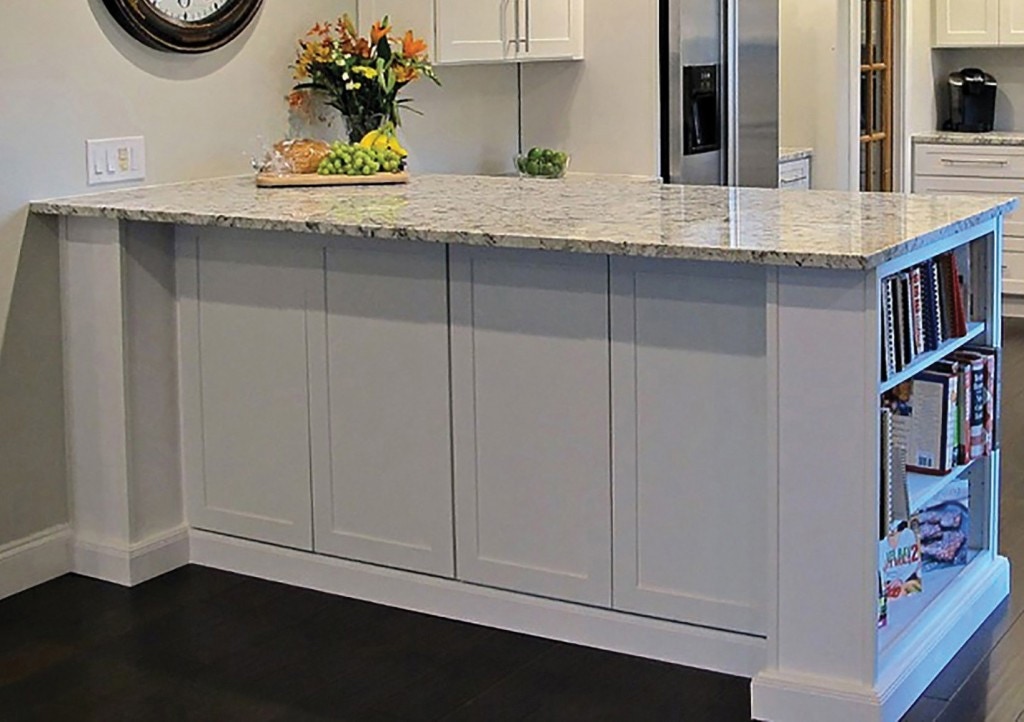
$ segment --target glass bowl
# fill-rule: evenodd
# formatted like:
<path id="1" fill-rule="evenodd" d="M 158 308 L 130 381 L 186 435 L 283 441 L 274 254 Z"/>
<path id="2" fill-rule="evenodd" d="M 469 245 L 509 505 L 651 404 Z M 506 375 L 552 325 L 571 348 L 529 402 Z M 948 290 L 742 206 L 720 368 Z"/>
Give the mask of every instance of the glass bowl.
<path id="1" fill-rule="evenodd" d="M 556 179 L 564 176 L 569 166 L 571 158 L 568 154 L 562 151 L 540 148 L 533 148 L 528 153 L 518 154 L 513 158 L 515 167 L 521 178 L 539 178 Z"/>

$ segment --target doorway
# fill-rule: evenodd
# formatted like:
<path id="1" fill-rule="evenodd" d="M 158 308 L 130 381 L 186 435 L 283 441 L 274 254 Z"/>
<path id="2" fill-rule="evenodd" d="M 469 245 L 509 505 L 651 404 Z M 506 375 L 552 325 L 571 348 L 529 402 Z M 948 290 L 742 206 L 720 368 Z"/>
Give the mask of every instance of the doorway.
<path id="1" fill-rule="evenodd" d="M 895 20 L 894 0 L 860 0 L 860 154 L 860 191 L 893 192 L 894 166 L 894 57 Z"/>

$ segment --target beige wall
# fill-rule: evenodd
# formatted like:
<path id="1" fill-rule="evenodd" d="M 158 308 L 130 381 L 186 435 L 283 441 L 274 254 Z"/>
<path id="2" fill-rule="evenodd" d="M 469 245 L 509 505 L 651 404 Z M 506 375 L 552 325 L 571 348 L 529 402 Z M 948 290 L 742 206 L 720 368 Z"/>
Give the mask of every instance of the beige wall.
<path id="1" fill-rule="evenodd" d="M 856 75 L 851 53 L 851 0 L 824 2 L 816 0 L 780 0 L 780 145 L 785 146 L 814 147 L 813 182 L 815 188 L 845 190 L 853 187 L 857 165 L 855 111 L 851 103 L 850 85 Z"/>
<path id="2" fill-rule="evenodd" d="M 658 174 L 659 122 L 658 52 L 658 3 L 654 0 L 587 0 L 585 7 L 585 59 L 581 62 L 536 63 L 523 66 L 523 142 L 525 149 L 536 145 L 562 148 L 571 153 L 573 171 L 619 173 L 653 176 Z"/>
<path id="3" fill-rule="evenodd" d="M 55 223 L 34 218 L 26 231 L 28 200 L 89 191 L 85 183 L 85 139 L 143 134 L 148 146 L 148 183 L 245 172 L 258 136 L 277 137 L 288 127 L 283 95 L 289 90 L 293 42 L 314 20 L 354 11 L 354 0 L 268 0 L 254 27 L 224 50 L 198 57 L 173 56 L 145 48 L 126 36 L 110 19 L 101 0 L 5 0 L 0 40 L 0 238 L 0 545 L 67 521 Z"/>

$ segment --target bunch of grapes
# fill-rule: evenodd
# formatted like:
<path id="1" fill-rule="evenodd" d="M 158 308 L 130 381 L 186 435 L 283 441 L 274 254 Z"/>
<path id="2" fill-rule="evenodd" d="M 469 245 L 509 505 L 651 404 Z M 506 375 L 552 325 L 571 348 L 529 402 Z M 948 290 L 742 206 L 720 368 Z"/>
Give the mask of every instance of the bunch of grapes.
<path id="1" fill-rule="evenodd" d="M 387 148 L 370 148 L 357 144 L 346 145 L 337 140 L 332 146 L 330 151 L 320 163 L 317 172 L 321 175 L 342 175 L 355 176 L 362 175 L 366 176 L 381 172 L 392 173 L 400 171 L 403 165 L 403 161 L 399 154 Z"/>

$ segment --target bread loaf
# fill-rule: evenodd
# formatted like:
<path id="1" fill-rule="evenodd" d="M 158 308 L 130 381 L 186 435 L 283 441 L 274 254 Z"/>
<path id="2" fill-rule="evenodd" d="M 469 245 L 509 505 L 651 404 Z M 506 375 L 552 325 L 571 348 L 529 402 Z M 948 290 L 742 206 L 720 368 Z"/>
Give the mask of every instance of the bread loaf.
<path id="1" fill-rule="evenodd" d="M 292 173 L 316 173 L 320 162 L 326 157 L 330 150 L 329 144 L 323 141 L 306 139 L 291 139 L 278 142 L 274 147 L 275 152 L 281 155 L 290 167 Z"/>

